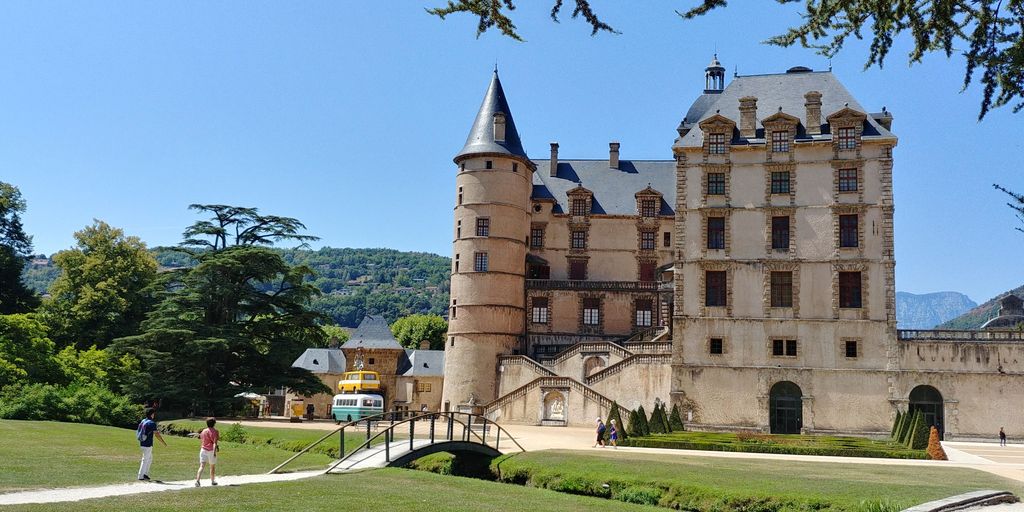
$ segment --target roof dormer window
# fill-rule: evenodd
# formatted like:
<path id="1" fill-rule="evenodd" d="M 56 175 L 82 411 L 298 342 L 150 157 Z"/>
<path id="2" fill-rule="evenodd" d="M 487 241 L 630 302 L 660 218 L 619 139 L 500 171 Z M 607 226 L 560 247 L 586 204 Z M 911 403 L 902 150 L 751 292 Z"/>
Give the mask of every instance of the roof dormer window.
<path id="1" fill-rule="evenodd" d="M 790 146 L 789 131 L 772 131 L 771 134 L 772 153 L 786 153 L 790 151 Z"/>
<path id="2" fill-rule="evenodd" d="M 503 112 L 496 112 L 493 116 L 493 137 L 496 142 L 504 142 L 506 137 L 506 118 Z"/>
<path id="3" fill-rule="evenodd" d="M 726 154 L 725 133 L 711 133 L 709 135 L 708 150 L 710 154 Z"/>
<path id="4" fill-rule="evenodd" d="M 838 129 L 838 150 L 855 150 L 857 145 L 856 134 L 856 129 L 853 127 L 842 127 Z"/>

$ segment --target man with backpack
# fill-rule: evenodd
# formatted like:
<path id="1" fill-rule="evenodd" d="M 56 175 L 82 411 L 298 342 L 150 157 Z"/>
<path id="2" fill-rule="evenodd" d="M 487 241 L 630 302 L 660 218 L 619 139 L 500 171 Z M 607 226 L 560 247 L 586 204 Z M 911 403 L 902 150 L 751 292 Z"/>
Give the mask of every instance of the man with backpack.
<path id="1" fill-rule="evenodd" d="M 161 441 L 164 446 L 167 446 L 161 434 L 157 429 L 157 425 L 155 421 L 156 410 L 148 407 L 145 411 L 145 416 L 139 424 L 137 428 L 136 437 L 139 442 L 142 453 L 142 457 L 140 467 L 138 474 L 138 480 L 143 481 L 149 481 L 150 477 L 148 475 L 152 461 L 152 453 L 154 436 Z"/>
<path id="2" fill-rule="evenodd" d="M 604 435 L 606 430 L 605 426 L 600 417 L 596 419 L 597 426 L 596 431 L 596 442 L 594 447 L 605 447 Z"/>

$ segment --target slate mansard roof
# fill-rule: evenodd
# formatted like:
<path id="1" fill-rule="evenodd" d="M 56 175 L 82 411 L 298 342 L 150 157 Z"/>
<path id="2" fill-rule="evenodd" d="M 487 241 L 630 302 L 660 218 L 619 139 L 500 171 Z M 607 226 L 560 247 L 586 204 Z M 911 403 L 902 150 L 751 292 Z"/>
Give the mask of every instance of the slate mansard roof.
<path id="1" fill-rule="evenodd" d="M 362 348 L 367 349 L 383 349 L 404 350 L 392 334 L 387 322 L 383 316 L 377 316 L 367 315 L 352 333 L 350 339 L 343 344 L 341 348 L 352 349 Z"/>
<path id="2" fill-rule="evenodd" d="M 444 350 L 422 350 L 406 349 L 407 360 L 402 363 L 399 368 L 398 373 L 404 376 L 427 377 L 436 377 L 443 376 L 444 372 Z"/>
<path id="3" fill-rule="evenodd" d="M 476 154 L 500 154 L 520 157 L 525 160 L 528 158 L 520 140 L 516 127 L 496 69 L 465 144 L 461 151 L 455 157 L 456 161 L 465 156 Z M 499 112 L 505 115 L 505 141 L 494 141 L 494 115 Z"/>
<path id="4" fill-rule="evenodd" d="M 317 374 L 340 374 L 345 372 L 346 368 L 346 360 L 342 351 L 338 349 L 316 348 L 309 348 L 293 362 L 292 367 L 305 369 Z"/>
<path id="5" fill-rule="evenodd" d="M 699 96 L 688 111 L 680 127 L 691 130 L 676 141 L 675 147 L 701 147 L 703 134 L 697 127 L 700 122 L 713 116 L 717 113 L 739 124 L 739 99 L 748 96 L 757 97 L 757 124 L 780 110 L 801 120 L 796 140 L 831 139 L 826 119 L 830 115 L 847 107 L 867 115 L 863 133 L 863 138 L 895 138 L 894 134 L 882 126 L 871 113 L 864 109 L 835 76 L 832 72 L 814 72 L 804 68 L 794 68 L 784 73 L 735 77 L 723 91 Z M 811 91 L 821 92 L 821 105 L 822 135 L 808 135 L 803 124 L 806 120 L 805 94 Z M 759 127 L 757 139 L 763 139 L 763 130 Z M 733 143 L 743 142 L 734 137 Z"/>
<path id="6" fill-rule="evenodd" d="M 675 162 L 671 160 L 662 161 L 640 160 L 620 160 L 618 169 L 610 168 L 608 160 L 558 160 L 557 177 L 550 176 L 550 160 L 533 161 L 537 167 L 533 177 L 533 190 L 531 198 L 535 200 L 555 200 L 554 213 L 567 213 L 569 209 L 567 192 L 581 185 L 593 193 L 591 213 L 611 215 L 637 215 L 637 206 L 635 194 L 649 187 L 662 194 L 661 215 L 674 215 L 673 207 L 676 197 Z"/>

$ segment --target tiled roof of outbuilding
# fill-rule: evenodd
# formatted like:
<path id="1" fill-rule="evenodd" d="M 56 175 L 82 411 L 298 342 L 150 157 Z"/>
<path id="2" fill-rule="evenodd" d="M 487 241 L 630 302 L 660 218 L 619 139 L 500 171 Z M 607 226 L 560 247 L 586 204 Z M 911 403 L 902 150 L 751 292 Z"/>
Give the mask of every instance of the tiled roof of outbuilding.
<path id="1" fill-rule="evenodd" d="M 346 369 L 346 360 L 342 351 L 338 349 L 316 348 L 308 348 L 300 357 L 295 360 L 291 366 L 297 368 L 303 368 L 317 374 L 326 373 L 337 374 L 344 373 Z"/>
<path id="2" fill-rule="evenodd" d="M 532 199 L 552 199 L 556 200 L 555 213 L 565 213 L 569 211 L 567 192 L 580 185 L 593 193 L 592 214 L 623 215 L 637 215 L 636 193 L 650 187 L 662 194 L 661 215 L 674 215 L 673 206 L 676 198 L 675 177 L 675 162 L 671 160 L 662 161 L 640 160 L 620 160 L 618 169 L 610 168 L 608 160 L 559 160 L 556 177 L 549 176 L 550 160 L 539 160 L 534 162 L 537 167 L 533 180 Z"/>
<path id="3" fill-rule="evenodd" d="M 407 367 L 399 368 L 400 374 L 404 376 L 443 376 L 444 372 L 444 350 L 414 350 L 410 349 L 406 351 L 407 353 Z"/>

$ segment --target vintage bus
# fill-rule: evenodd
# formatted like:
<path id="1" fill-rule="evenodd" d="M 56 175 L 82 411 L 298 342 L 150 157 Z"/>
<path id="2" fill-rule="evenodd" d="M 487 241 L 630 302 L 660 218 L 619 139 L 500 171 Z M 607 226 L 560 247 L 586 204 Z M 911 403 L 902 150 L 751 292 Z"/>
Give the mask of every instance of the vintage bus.
<path id="1" fill-rule="evenodd" d="M 338 393 L 354 393 L 380 390 L 381 384 L 379 374 L 373 371 L 358 371 L 345 372 L 338 384 Z"/>
<path id="2" fill-rule="evenodd" d="M 380 395 L 372 394 L 360 394 L 341 394 L 335 395 L 333 399 L 331 413 L 334 420 L 338 422 L 347 422 L 359 420 L 363 418 L 383 413 L 384 398 Z"/>

